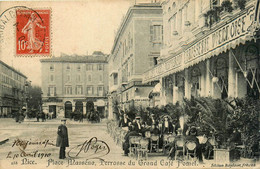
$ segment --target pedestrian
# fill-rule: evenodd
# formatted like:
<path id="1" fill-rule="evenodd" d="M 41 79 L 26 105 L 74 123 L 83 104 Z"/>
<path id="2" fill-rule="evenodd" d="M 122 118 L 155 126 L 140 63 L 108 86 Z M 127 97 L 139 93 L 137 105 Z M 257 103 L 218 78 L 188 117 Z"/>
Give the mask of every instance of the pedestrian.
<path id="1" fill-rule="evenodd" d="M 62 123 L 58 128 L 58 130 L 57 135 L 58 133 L 56 144 L 57 147 L 60 147 L 59 159 L 65 159 L 66 157 L 65 153 L 66 147 L 69 147 L 68 130 L 67 132 L 66 121 L 66 119 L 62 119 L 61 122 Z"/>

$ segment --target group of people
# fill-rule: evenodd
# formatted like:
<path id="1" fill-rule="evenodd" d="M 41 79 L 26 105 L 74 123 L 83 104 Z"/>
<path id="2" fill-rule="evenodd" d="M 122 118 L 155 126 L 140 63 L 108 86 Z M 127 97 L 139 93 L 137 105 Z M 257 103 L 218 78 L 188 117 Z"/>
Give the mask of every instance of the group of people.
<path id="1" fill-rule="evenodd" d="M 125 136 L 125 141 L 122 146 L 124 151 L 124 155 L 128 155 L 130 146 L 129 141 L 130 136 L 137 136 L 148 137 L 146 136 L 147 130 L 150 134 L 151 135 L 155 135 L 159 136 L 159 147 L 162 148 L 163 146 L 170 151 L 169 156 L 170 158 L 174 159 L 175 154 L 176 142 L 176 141 L 173 142 L 166 145 L 162 145 L 164 144 L 164 138 L 162 138 L 166 135 L 171 135 L 175 136 L 175 140 L 181 139 L 185 142 L 189 141 L 193 141 L 196 145 L 196 155 L 200 162 L 202 162 L 202 151 L 203 147 L 201 146 L 197 137 L 197 128 L 194 126 L 189 126 L 186 124 L 181 128 L 179 122 L 173 123 L 170 116 L 166 115 L 165 115 L 159 119 L 156 119 L 154 114 L 149 115 L 147 119 L 142 119 L 141 116 L 137 115 L 136 116 L 134 120 L 132 120 L 128 117 L 126 113 L 123 113 L 123 115 L 119 121 L 119 125 L 122 129 L 127 131 L 127 134 Z M 148 150 L 152 150 L 150 148 L 150 142 L 152 141 L 149 141 Z"/>
<path id="2" fill-rule="evenodd" d="M 26 109 L 27 108 L 23 107 L 16 113 L 15 120 L 15 121 L 20 123 L 23 122 L 26 114 L 25 113 Z"/>

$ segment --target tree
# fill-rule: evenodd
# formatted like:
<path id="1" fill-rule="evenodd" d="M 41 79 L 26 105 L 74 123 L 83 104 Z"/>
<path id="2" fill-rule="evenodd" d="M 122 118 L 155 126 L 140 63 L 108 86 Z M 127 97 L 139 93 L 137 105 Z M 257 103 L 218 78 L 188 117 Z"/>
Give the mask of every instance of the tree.
<path id="1" fill-rule="evenodd" d="M 28 99 L 27 106 L 28 104 L 28 116 L 31 117 L 36 117 L 36 112 L 40 111 L 40 107 L 42 102 L 41 92 L 42 93 L 41 87 L 37 86 L 33 86 L 29 88 Z"/>

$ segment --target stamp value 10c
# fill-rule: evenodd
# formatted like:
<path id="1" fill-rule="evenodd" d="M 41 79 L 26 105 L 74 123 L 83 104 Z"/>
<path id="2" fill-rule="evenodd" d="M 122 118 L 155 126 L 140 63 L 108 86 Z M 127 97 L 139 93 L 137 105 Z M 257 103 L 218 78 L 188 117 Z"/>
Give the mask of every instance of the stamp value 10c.
<path id="1" fill-rule="evenodd" d="M 43 9 L 39 10 L 21 9 L 17 9 L 16 12 L 16 55 L 20 56 L 24 55 L 31 56 L 35 55 L 50 56 L 51 43 L 50 32 L 50 17 L 51 11 L 47 9 L 43 10 Z"/>

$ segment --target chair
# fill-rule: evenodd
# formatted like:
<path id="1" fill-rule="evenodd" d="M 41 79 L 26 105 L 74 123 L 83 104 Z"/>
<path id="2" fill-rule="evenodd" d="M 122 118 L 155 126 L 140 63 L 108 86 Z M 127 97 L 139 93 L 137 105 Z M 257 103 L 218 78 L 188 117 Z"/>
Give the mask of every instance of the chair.
<path id="1" fill-rule="evenodd" d="M 150 138 L 151 136 L 151 132 L 149 131 L 145 131 L 145 138 Z"/>
<path id="2" fill-rule="evenodd" d="M 166 150 L 165 146 L 169 143 L 169 140 L 167 140 L 171 137 L 175 138 L 174 137 L 174 136 L 170 134 L 164 134 L 163 137 L 163 150 L 164 154 L 166 154 Z M 173 139 L 172 143 L 174 141 Z"/>
<path id="3" fill-rule="evenodd" d="M 214 137 L 212 137 L 208 139 L 209 144 L 214 147 L 213 148 L 213 149 L 209 149 L 208 152 L 209 150 L 208 154 L 208 158 L 207 156 L 208 159 L 213 158 L 211 157 L 211 153 L 212 153 L 214 148 L 216 147 L 216 141 Z M 213 157 L 214 159 L 214 155 L 213 153 Z"/>
<path id="4" fill-rule="evenodd" d="M 205 135 L 203 136 L 197 136 L 198 140 L 199 140 L 199 144 L 207 144 L 205 143 L 209 140 L 208 139 Z"/>
<path id="5" fill-rule="evenodd" d="M 157 153 L 159 150 L 159 135 L 151 135 L 150 140 L 151 141 L 150 148 L 150 152 L 152 152 L 153 148 L 154 148 Z"/>
<path id="6" fill-rule="evenodd" d="M 185 143 L 186 151 L 186 155 L 187 159 L 190 159 L 191 156 L 192 158 L 196 157 L 196 143 L 193 141 L 187 141 L 186 145 Z"/>
<path id="7" fill-rule="evenodd" d="M 133 156 L 137 154 L 137 148 L 142 137 L 140 136 L 129 136 L 129 156 Z"/>
<path id="8" fill-rule="evenodd" d="M 148 146 L 149 142 L 148 139 L 141 139 L 139 142 L 139 144 L 137 148 L 137 159 L 141 159 L 139 158 L 145 156 L 146 161 L 148 158 Z"/>
<path id="9" fill-rule="evenodd" d="M 180 139 L 180 138 L 176 140 L 175 145 L 175 151 L 176 149 L 175 154 L 175 161 L 179 155 L 182 154 L 182 158 L 184 154 L 184 144 L 185 144 L 183 139 Z"/>

